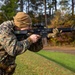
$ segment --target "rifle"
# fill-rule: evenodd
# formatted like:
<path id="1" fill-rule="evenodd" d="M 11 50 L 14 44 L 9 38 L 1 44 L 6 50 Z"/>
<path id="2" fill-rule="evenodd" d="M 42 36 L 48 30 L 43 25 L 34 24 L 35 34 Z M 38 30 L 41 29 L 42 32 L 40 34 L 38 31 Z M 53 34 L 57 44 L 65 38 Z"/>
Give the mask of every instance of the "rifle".
<path id="1" fill-rule="evenodd" d="M 33 29 L 27 30 L 15 31 L 14 33 L 16 34 L 17 38 L 17 39 L 21 39 L 22 37 L 27 38 L 29 36 L 31 35 L 29 34 L 39 34 L 42 38 L 47 37 L 47 36 L 50 32 L 51 34 L 54 28 L 47 28 L 43 26 L 45 25 L 41 24 L 34 24 L 33 27 Z M 66 28 L 57 28 L 60 32 L 62 29 L 62 32 L 70 32 L 75 31 L 75 28 L 73 27 L 70 28 L 71 27 Z"/>

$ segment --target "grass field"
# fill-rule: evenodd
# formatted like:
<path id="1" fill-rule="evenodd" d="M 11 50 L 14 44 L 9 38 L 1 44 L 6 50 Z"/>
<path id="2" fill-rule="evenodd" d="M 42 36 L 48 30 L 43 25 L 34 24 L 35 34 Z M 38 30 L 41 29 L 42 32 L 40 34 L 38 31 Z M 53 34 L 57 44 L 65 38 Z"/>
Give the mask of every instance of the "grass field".
<path id="1" fill-rule="evenodd" d="M 43 50 L 37 53 L 32 52 L 28 51 L 27 51 L 23 54 L 18 56 L 16 60 L 17 66 L 16 70 L 14 75 L 75 75 L 75 55 L 68 54 L 56 52 L 45 51 Z"/>

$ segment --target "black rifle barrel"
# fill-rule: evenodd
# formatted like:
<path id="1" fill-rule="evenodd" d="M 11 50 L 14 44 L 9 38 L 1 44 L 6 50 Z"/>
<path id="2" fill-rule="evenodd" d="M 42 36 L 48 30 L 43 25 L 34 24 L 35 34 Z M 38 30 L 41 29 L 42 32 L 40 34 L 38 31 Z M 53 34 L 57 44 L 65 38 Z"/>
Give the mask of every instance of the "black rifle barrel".
<path id="1" fill-rule="evenodd" d="M 59 31 L 62 30 L 62 32 L 70 32 L 75 31 L 75 29 L 71 28 L 58 28 Z"/>
<path id="2" fill-rule="evenodd" d="M 75 29 L 73 28 L 57 28 L 60 32 L 62 29 L 62 32 L 70 32 L 75 31 Z M 54 28 L 50 28 L 48 30 L 51 34 Z"/>

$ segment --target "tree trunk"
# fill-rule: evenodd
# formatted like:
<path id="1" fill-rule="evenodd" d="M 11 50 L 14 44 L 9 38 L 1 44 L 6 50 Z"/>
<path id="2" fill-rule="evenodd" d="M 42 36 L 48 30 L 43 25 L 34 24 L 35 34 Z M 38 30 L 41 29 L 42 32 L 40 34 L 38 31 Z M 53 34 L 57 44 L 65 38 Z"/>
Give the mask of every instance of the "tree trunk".
<path id="1" fill-rule="evenodd" d="M 45 8 L 45 27 L 47 27 L 47 19 L 46 8 L 46 0 L 44 0 Z M 47 45 L 47 38 L 45 37 L 41 39 L 43 39 L 43 43 L 46 47 Z"/>
<path id="2" fill-rule="evenodd" d="M 72 15 L 74 15 L 74 0 L 72 0 Z"/>
<path id="3" fill-rule="evenodd" d="M 20 0 L 20 11 L 23 11 L 23 0 Z"/>
<path id="4" fill-rule="evenodd" d="M 29 0 L 28 1 L 28 14 L 29 12 Z"/>
<path id="5" fill-rule="evenodd" d="M 57 0 L 55 0 L 55 11 L 57 11 Z"/>

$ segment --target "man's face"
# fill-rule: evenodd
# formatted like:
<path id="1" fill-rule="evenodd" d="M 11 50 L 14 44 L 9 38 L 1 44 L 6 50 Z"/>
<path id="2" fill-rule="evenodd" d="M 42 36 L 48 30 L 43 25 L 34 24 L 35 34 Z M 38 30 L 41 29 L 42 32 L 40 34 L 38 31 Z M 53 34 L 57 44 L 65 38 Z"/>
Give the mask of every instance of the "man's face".
<path id="1" fill-rule="evenodd" d="M 20 28 L 20 30 L 28 30 L 33 28 L 29 25 L 29 26 L 24 27 L 26 28 Z"/>

